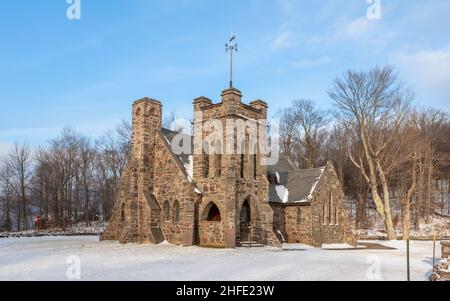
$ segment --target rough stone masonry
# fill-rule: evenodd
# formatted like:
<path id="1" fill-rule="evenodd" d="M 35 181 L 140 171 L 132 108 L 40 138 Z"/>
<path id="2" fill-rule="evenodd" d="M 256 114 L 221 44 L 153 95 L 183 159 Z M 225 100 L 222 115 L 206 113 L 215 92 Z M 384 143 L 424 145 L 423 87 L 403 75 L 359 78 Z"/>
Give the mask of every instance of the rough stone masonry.
<path id="1" fill-rule="evenodd" d="M 245 136 L 242 154 L 227 153 L 224 148 L 231 143 L 236 148 L 237 136 L 230 142 L 228 135 L 222 134 L 223 140 L 213 142 L 208 145 L 217 151 L 213 152 L 205 150 L 203 138 L 211 134 L 211 128 L 201 126 L 214 119 L 226 127 L 227 121 L 266 121 L 268 112 L 268 104 L 260 99 L 247 104 L 243 103 L 241 92 L 233 87 L 222 92 L 220 103 L 214 103 L 206 97 L 199 97 L 193 101 L 194 126 L 200 126 L 201 131 L 194 131 L 193 137 L 162 128 L 162 105 L 160 101 L 146 98 L 133 102 L 132 147 L 131 156 L 120 182 L 115 205 L 109 225 L 101 237 L 102 240 L 117 240 L 123 243 L 157 244 L 166 241 L 178 245 L 198 245 L 206 247 L 231 248 L 252 244 L 259 245 L 281 246 L 282 242 L 299 242 L 319 247 L 325 243 L 356 243 L 343 203 L 344 195 L 332 164 L 311 170 L 299 170 L 288 158 L 281 156 L 275 165 L 266 166 L 262 164 L 263 156 L 259 148 L 250 152 L 250 139 Z M 191 153 L 174 153 L 172 145 L 189 142 L 182 149 L 191 149 Z M 256 140 L 268 139 L 260 134 Z M 199 153 L 192 150 L 201 149 Z"/>

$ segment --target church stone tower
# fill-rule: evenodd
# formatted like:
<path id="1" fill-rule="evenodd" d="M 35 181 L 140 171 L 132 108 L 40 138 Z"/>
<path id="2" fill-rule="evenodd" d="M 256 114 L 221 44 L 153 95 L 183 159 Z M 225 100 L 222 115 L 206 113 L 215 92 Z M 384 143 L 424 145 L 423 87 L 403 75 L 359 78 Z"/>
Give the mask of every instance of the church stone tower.
<path id="1" fill-rule="evenodd" d="M 158 243 L 164 240 L 160 227 L 161 221 L 161 209 L 153 193 L 154 185 L 155 148 L 156 140 L 159 131 L 161 131 L 162 117 L 162 106 L 159 101 L 147 98 L 143 98 L 133 103 L 132 135 L 131 156 L 126 169 L 119 185 L 118 202 L 114 210 L 109 227 L 102 236 L 102 239 L 107 240 L 107 239 L 118 240 L 122 243 Z"/>
<path id="2" fill-rule="evenodd" d="M 265 169 L 261 164 L 261 154 L 258 146 L 255 152 L 249 152 L 249 138 L 245 136 L 241 154 L 237 150 L 237 128 L 234 128 L 233 141 L 227 141 L 226 129 L 230 122 L 237 125 L 236 121 L 262 123 L 258 125 L 265 127 L 264 121 L 267 117 L 267 105 L 264 101 L 258 100 L 253 102 L 249 105 L 242 103 L 242 93 L 233 87 L 222 92 L 222 102 L 215 104 L 210 100 L 202 96 L 194 101 L 194 150 L 202 149 L 201 154 L 197 151 L 194 156 L 194 183 L 199 187 L 203 194 L 199 207 L 199 245 L 232 248 L 238 245 L 255 242 L 262 244 L 277 245 L 279 241 L 273 232 L 273 212 L 264 193 L 269 188 L 265 175 Z M 212 130 L 206 126 L 211 120 L 217 120 L 221 124 L 223 136 L 221 141 L 214 141 L 208 144 L 208 148 L 213 148 L 215 152 L 208 152 L 206 148 L 201 148 L 206 136 L 210 136 Z M 234 151 L 228 154 L 230 144 Z"/>

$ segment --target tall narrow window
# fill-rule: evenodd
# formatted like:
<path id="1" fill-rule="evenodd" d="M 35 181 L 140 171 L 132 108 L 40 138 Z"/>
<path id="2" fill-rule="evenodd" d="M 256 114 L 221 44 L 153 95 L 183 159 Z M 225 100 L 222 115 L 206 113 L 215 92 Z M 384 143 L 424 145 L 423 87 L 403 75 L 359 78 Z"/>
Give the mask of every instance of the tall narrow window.
<path id="1" fill-rule="evenodd" d="M 168 201 L 166 201 L 164 205 L 164 219 L 166 222 L 170 222 L 170 205 Z"/>
<path id="2" fill-rule="evenodd" d="M 326 206 L 324 203 L 322 210 L 323 211 L 322 214 L 322 222 L 325 226 L 326 218 Z"/>
<path id="3" fill-rule="evenodd" d="M 175 223 L 178 223 L 180 220 L 180 206 L 178 201 L 175 201 L 174 208 L 173 218 Z"/>
<path id="4" fill-rule="evenodd" d="M 120 214 L 120 218 L 121 222 L 124 222 L 125 220 L 125 204 L 124 202 L 121 206 Z"/>
<path id="5" fill-rule="evenodd" d="M 338 212 L 338 208 L 337 204 L 335 204 L 334 211 L 334 219 L 335 225 L 338 225 L 339 223 L 338 216 L 339 216 Z"/>
<path id="6" fill-rule="evenodd" d="M 241 154 L 241 158 L 240 175 L 241 179 L 243 179 L 245 174 L 245 155 L 243 154 Z"/>
<path id="7" fill-rule="evenodd" d="M 331 211 L 333 207 L 332 206 L 333 199 L 332 194 L 330 191 L 329 203 L 328 208 L 328 224 L 332 225 L 332 213 Z"/>
<path id="8" fill-rule="evenodd" d="M 215 171 L 216 169 L 216 175 L 217 177 L 221 177 L 222 173 L 221 167 L 222 163 L 222 145 L 220 141 L 217 141 L 216 148 L 215 165 L 216 163 Z"/>
<path id="9" fill-rule="evenodd" d="M 203 167 L 204 177 L 207 178 L 209 177 L 209 160 L 210 162 L 209 152 L 207 149 L 203 155 Z"/>
<path id="10" fill-rule="evenodd" d="M 296 215 L 297 225 L 300 225 L 302 222 L 302 214 L 301 209 L 299 206 L 296 211 Z"/>
<path id="11" fill-rule="evenodd" d="M 253 156 L 253 174 L 255 180 L 257 177 L 257 156 L 255 153 Z"/>

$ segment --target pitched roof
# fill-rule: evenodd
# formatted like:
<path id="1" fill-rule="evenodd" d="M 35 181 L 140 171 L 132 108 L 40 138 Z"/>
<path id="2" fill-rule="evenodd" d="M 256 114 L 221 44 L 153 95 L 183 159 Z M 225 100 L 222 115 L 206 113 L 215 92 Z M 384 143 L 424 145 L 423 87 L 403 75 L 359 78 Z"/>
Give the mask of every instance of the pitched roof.
<path id="1" fill-rule="evenodd" d="M 162 127 L 161 132 L 166 139 L 170 146 L 171 145 L 174 138 L 177 136 L 180 138 L 180 142 L 189 141 L 190 141 L 191 145 L 190 146 L 191 151 L 192 151 L 193 143 L 193 137 L 189 135 L 182 133 L 176 132 Z M 193 158 L 192 154 L 187 154 L 181 153 L 183 154 L 175 154 L 175 155 L 183 166 L 188 176 L 190 181 L 192 182 L 193 176 Z M 183 147 L 182 143 L 179 147 Z"/>
<path id="2" fill-rule="evenodd" d="M 272 184 L 269 185 L 269 201 L 274 203 L 291 204 L 309 203 L 312 199 L 312 196 L 323 173 L 326 167 L 322 167 L 318 168 L 303 170 L 298 170 L 283 172 L 275 172 L 278 181 L 278 185 Z"/>
<path id="3" fill-rule="evenodd" d="M 276 164 L 267 166 L 267 172 L 270 174 L 275 174 L 276 172 L 280 173 L 284 173 L 298 170 L 298 169 L 292 161 L 291 159 L 284 155 L 280 155 L 280 157 Z"/>
<path id="4" fill-rule="evenodd" d="M 188 179 L 192 184 L 193 180 L 193 155 L 184 153 L 180 154 L 175 154 L 171 148 L 171 152 L 178 161 L 179 165 L 184 168 L 183 169 Z M 180 138 L 180 143 L 186 141 L 190 141 L 191 145 L 189 146 L 192 151 L 193 141 L 193 137 L 189 135 L 169 130 L 169 129 L 162 128 L 161 133 L 166 140 L 170 147 L 173 141 L 176 136 Z M 201 193 L 199 189 L 196 186 L 194 189 L 196 193 Z M 182 143 L 179 147 L 183 147 Z"/>
<path id="5" fill-rule="evenodd" d="M 279 185 L 269 184 L 269 201 L 275 203 L 290 204 L 301 203 L 307 203 L 311 201 L 312 195 L 320 178 L 324 171 L 325 167 L 303 170 L 299 170 L 295 165 L 288 157 L 281 155 L 279 160 L 275 165 L 267 166 L 267 170 L 268 174 L 276 175 Z M 193 182 L 193 156 L 190 154 L 174 154 L 174 157 L 178 159 L 180 164 L 184 169 L 189 181 Z M 190 149 L 193 150 L 193 136 L 173 131 L 162 127 L 161 132 L 165 138 L 169 145 L 171 145 L 175 137 L 182 138 L 180 141 L 191 141 Z M 196 192 L 201 193 L 196 187 Z"/>

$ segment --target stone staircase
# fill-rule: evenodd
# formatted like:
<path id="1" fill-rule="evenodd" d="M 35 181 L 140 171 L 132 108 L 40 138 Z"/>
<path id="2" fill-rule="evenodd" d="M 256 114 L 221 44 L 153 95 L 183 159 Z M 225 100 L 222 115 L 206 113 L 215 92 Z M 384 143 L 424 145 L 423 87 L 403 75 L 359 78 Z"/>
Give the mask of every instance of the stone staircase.
<path id="1" fill-rule="evenodd" d="M 263 241 L 262 240 L 262 236 L 261 229 L 256 228 L 252 231 L 251 235 L 247 234 L 245 238 L 239 239 L 237 242 L 237 246 L 242 247 L 264 247 Z"/>
<path id="2" fill-rule="evenodd" d="M 259 243 L 260 242 L 252 241 L 242 241 L 244 242 L 239 242 L 238 245 L 239 247 L 250 248 L 256 247 L 260 248 L 265 246 L 264 245 Z"/>
<path id="3" fill-rule="evenodd" d="M 137 222 L 136 224 L 135 222 L 130 225 L 129 226 L 128 224 L 122 233 L 119 239 L 119 242 L 122 244 L 133 242 L 133 235 L 136 231 L 137 233 Z"/>

